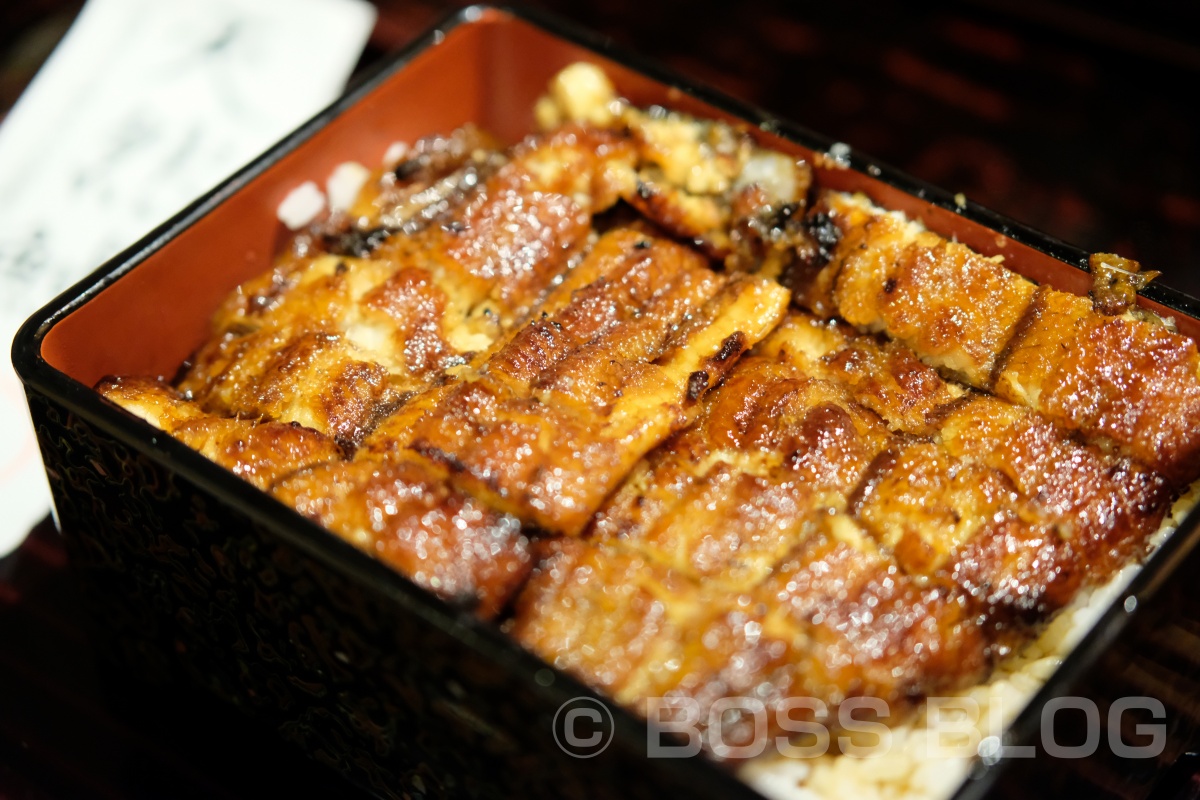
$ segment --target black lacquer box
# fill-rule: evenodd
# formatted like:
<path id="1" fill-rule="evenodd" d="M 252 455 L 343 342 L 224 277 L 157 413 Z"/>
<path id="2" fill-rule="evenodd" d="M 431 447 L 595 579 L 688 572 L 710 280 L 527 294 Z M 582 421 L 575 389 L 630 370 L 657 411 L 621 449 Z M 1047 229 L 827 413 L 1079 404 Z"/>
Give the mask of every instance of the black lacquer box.
<path id="1" fill-rule="evenodd" d="M 492 625 L 448 605 L 183 445 L 102 399 L 91 387 L 106 374 L 171 375 L 208 335 L 211 313 L 232 288 L 268 268 L 284 235 L 274 211 L 289 190 L 349 159 L 374 164 L 390 143 L 475 123 L 512 142 L 531 130 L 533 103 L 555 71 L 576 60 L 590 60 L 606 68 L 621 94 L 639 105 L 656 104 L 748 124 L 763 143 L 813 160 L 823 187 L 859 191 L 973 247 L 1038 282 L 1076 293 L 1087 292 L 1086 254 L 838 146 L 812 132 L 688 83 L 612 49 L 607 43 L 530 13 L 473 6 L 447 20 L 269 152 L 51 303 L 23 327 L 14 343 L 13 360 L 23 381 L 73 568 L 94 609 L 97 635 L 117 661 L 146 680 L 197 683 L 276 729 L 310 755 L 381 797 L 757 797 L 728 771 L 701 758 L 647 758 L 647 725 L 613 705 L 613 743 L 593 759 L 572 758 L 555 744 L 552 721 L 563 702 L 594 693 L 524 651 Z M 1037 757 L 980 763 L 958 796 L 1042 796 L 1053 792 L 1118 797 L 1186 797 L 1195 772 L 1189 756 L 1200 720 L 1200 601 L 1192 587 L 1200 566 L 1200 517 L 1195 512 L 1159 550 L 1009 729 L 1005 744 L 1034 746 Z M 1164 703 L 1166 719 L 1128 718 L 1132 742 L 1137 724 L 1158 723 L 1166 738 L 1158 758 L 1122 759 L 1103 742 L 1087 759 L 1049 757 L 1041 740 L 1046 703 L 1063 694 L 1092 698 L 1103 715 L 1118 697 L 1148 696 Z M 1200 337 L 1200 301 L 1154 284 L 1142 304 L 1174 318 L 1182 332 Z M 1054 733 L 1058 745 L 1085 736 L 1064 712 Z"/>

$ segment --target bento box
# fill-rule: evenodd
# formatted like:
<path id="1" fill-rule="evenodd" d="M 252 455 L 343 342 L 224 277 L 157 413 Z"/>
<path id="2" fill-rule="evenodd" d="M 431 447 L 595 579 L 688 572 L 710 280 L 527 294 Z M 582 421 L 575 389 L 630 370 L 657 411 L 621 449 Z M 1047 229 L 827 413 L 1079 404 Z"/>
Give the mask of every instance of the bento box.
<path id="1" fill-rule="evenodd" d="M 858 192 L 1035 280 L 1080 295 L 1091 286 L 1087 254 L 897 172 L 830 140 L 617 53 L 606 43 L 530 12 L 471 6 L 442 23 L 280 144 L 37 313 L 18 333 L 12 355 L 25 389 L 54 498 L 55 519 L 69 547 L 73 569 L 94 607 L 98 635 L 115 659 L 146 679 L 196 683 L 277 729 L 281 736 L 370 792 L 385 797 L 657 797 L 667 793 L 702 798 L 760 796 L 729 769 L 701 756 L 651 757 L 654 728 L 523 649 L 496 627 L 435 596 L 168 436 L 108 403 L 91 387 L 108 374 L 172 376 L 206 338 L 211 312 L 233 288 L 266 269 L 287 235 L 275 212 L 292 189 L 349 161 L 375 163 L 390 144 L 474 123 L 513 143 L 532 130 L 534 103 L 554 73 L 577 60 L 599 64 L 628 100 L 748 125 L 763 145 L 807 158 L 826 188 Z M 1200 683 L 1200 606 L 1190 589 L 1200 517 L 1193 511 L 1157 550 L 998 741 L 980 755 L 958 798 L 1083 791 L 1125 797 L 1169 796 L 1190 782 Z M 561 711 L 582 700 L 608 716 L 603 746 L 583 753 L 561 745 Z M 1138 302 L 1200 338 L 1200 302 L 1153 283 Z"/>

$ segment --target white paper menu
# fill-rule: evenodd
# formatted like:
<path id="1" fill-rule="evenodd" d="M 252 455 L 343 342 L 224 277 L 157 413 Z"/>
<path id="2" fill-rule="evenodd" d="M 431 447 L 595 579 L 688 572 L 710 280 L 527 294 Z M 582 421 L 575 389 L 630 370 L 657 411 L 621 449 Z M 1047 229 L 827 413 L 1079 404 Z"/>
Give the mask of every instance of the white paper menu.
<path id="1" fill-rule="evenodd" d="M 156 226 L 309 118 L 341 93 L 374 25 L 375 9 L 363 0 L 88 0 L 69 32 L 0 127 L 0 340 L 5 352 L 0 367 L 0 556 L 12 549 L 49 509 L 49 494 L 21 388 L 7 354 L 18 326 L 45 302 Z"/>

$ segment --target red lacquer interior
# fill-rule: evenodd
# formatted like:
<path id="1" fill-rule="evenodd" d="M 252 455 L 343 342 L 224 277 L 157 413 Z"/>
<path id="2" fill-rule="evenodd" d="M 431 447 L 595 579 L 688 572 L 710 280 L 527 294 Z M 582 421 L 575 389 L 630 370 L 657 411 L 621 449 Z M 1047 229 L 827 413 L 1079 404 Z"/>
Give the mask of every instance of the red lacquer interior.
<path id="1" fill-rule="evenodd" d="M 376 165 L 391 142 L 449 130 L 471 120 L 511 142 L 531 129 L 533 104 L 557 69 L 583 58 L 605 67 L 623 94 L 638 104 L 657 103 L 704 115 L 730 119 L 728 114 L 499 11 L 489 10 L 473 23 L 460 25 L 365 97 L 218 207 L 60 322 L 45 336 L 41 354 L 50 365 L 89 386 L 108 374 L 171 376 L 208 335 L 210 314 L 234 287 L 268 268 L 283 231 L 274 213 L 289 190 L 309 179 L 321 184 L 337 164 L 349 160 Z M 822 182 L 834 188 L 864 191 L 880 203 L 923 220 L 930 228 L 966 243 L 987 255 L 1004 253 L 1006 265 L 1040 282 L 1078 293 L 1087 291 L 1088 277 L 1072 267 L 977 224 L 855 171 L 822 169 Z M 808 157 L 813 154 L 795 144 L 758 132 L 773 145 Z M 1183 330 L 1193 337 L 1200 333 L 1200 323 L 1176 316 Z M 820 120 L 803 121 L 818 129 Z"/>

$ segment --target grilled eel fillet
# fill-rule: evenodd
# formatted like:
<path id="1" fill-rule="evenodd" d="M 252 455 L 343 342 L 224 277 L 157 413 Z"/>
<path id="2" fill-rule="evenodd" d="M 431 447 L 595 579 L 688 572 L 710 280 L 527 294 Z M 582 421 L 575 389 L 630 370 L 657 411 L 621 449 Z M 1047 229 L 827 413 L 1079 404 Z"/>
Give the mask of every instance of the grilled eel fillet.
<path id="1" fill-rule="evenodd" d="M 280 478 L 302 468 L 342 458 L 342 452 L 338 445 L 326 436 L 297 424 L 256 421 L 222 417 L 205 412 L 197 403 L 187 400 L 172 388 L 156 380 L 139 378 L 106 378 L 96 388 L 103 396 L 191 447 L 261 489 L 268 489 Z"/>
<path id="2" fill-rule="evenodd" d="M 921 359 L 969 385 L 1037 411 L 1092 443 L 1115 448 L 1167 477 L 1178 489 L 1200 476 L 1200 358 L 1195 341 L 1155 323 L 1128 315 L 1108 316 L 1098 313 L 1087 299 L 1033 283 L 993 261 L 891 213 L 880 210 L 862 198 L 830 193 L 811 215 L 830 236 L 829 261 L 794 284 L 799 302 L 822 316 L 838 315 L 862 331 L 879 332 L 910 347 Z"/>
<path id="3" fill-rule="evenodd" d="M 211 414 L 159 381 L 133 378 L 105 379 L 97 388 L 104 396 L 279 499 L 410 577 L 415 583 L 485 618 L 496 616 L 526 578 L 533 564 L 529 542 L 516 519 L 495 511 L 458 492 L 417 464 L 344 461 L 341 448 L 327 436 L 294 423 L 237 419 Z"/>
<path id="4" fill-rule="evenodd" d="M 472 129 L 419 143 L 408 159 L 375 181 L 359 200 L 361 214 L 352 228 L 303 239 L 267 274 L 242 286 L 216 315 L 213 338 L 199 351 L 179 386 L 208 410 L 228 415 L 300 422 L 353 448 L 379 420 L 412 393 L 425 389 L 490 345 L 524 315 L 589 241 L 591 215 L 616 201 L 617 183 L 630 173 L 633 154 L 629 144 L 613 133 L 569 127 L 519 145 L 505 158 Z"/>
<path id="5" fill-rule="evenodd" d="M 413 581 L 459 607 L 469 609 L 485 619 L 498 615 L 529 575 L 533 562 L 529 540 L 521 530 L 520 522 L 451 487 L 420 463 L 362 459 L 348 462 L 332 462 L 301 470 L 277 482 L 271 492 L 276 498 L 398 570 Z"/>
<path id="6" fill-rule="evenodd" d="M 603 236 L 582 262 L 549 295 L 530 322 L 497 347 L 479 367 L 406 403 L 365 440 L 359 454 L 370 458 L 417 457 L 444 474 L 449 483 L 547 532 L 578 535 L 601 503 L 643 455 L 696 416 L 705 393 L 722 379 L 744 351 L 767 335 L 784 316 L 789 293 L 775 282 L 743 275 L 731 278 L 712 271 L 703 257 L 688 248 L 638 230 L 617 229 Z"/>
<path id="7" fill-rule="evenodd" d="M 902 348 L 794 313 L 709 396 L 699 421 L 644 459 L 595 517 L 586 540 L 553 543 L 519 598 L 509 629 L 526 647 L 645 714 L 648 697 L 697 700 L 703 729 L 713 704 L 724 697 L 750 697 L 777 711 L 793 698 L 817 698 L 828 716 L 849 696 L 878 696 L 899 714 L 919 698 L 973 684 L 1041 620 L 1070 600 L 1079 586 L 1106 578 L 1156 530 L 1171 497 L 1162 479 L 1130 460 L 1081 443 L 1036 412 L 955 388 Z M 781 731 L 754 727 L 751 713 L 734 710 L 707 740 L 716 756 Z"/>
<path id="8" fill-rule="evenodd" d="M 1148 534 L 1157 529 L 1172 494 L 1164 477 L 1125 455 L 1078 441 L 1070 430 L 1037 411 L 948 382 L 901 344 L 858 334 L 847 325 L 795 311 L 759 348 L 761 354 L 801 366 L 806 373 L 845 385 L 856 401 L 880 416 L 894 434 L 938 447 L 939 457 L 957 459 L 965 473 L 1014 493 L 1022 499 L 1021 519 L 1051 525 L 1055 535 L 1043 537 L 1058 550 L 1042 562 L 1041 590 L 1036 576 L 1016 573 L 1002 579 L 970 574 L 971 558 L 953 568 L 963 586 L 988 602 L 1042 615 L 1069 600 L 1080 583 L 1106 577 L 1135 555 L 1143 555 Z M 947 549 L 907 525 L 878 530 L 908 572 L 925 573 L 944 567 Z M 875 482 L 904 473 L 912 519 L 932 519 L 938 512 L 919 496 L 927 473 L 897 471 L 901 462 L 888 459 L 891 477 L 873 476 Z M 871 517 L 880 486 L 871 483 L 868 494 L 858 499 L 861 514 Z M 955 514 L 951 514 L 935 527 L 952 540 L 958 539 Z M 1022 548 L 1009 540 L 993 551 L 1015 558 Z"/>

